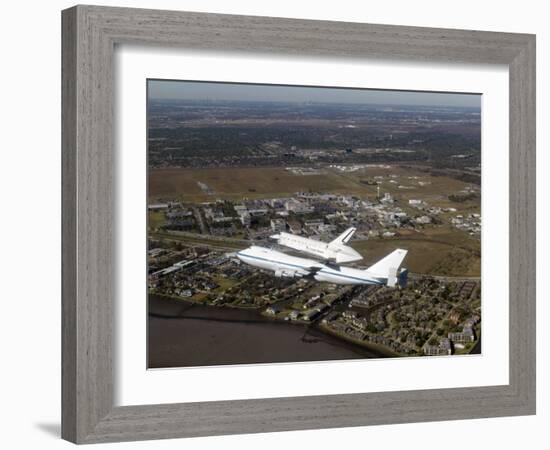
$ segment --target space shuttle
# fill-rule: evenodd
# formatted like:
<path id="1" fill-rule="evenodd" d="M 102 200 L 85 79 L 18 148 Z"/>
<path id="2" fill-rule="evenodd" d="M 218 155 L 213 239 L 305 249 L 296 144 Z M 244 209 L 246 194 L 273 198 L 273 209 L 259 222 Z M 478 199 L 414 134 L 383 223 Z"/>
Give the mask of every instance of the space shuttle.
<path id="1" fill-rule="evenodd" d="M 325 261 L 338 264 L 358 261 L 362 259 L 361 255 L 347 244 L 357 229 L 352 226 L 345 231 L 335 239 L 328 243 L 284 232 L 271 236 L 279 245 L 296 250 L 300 252 L 308 254 Z"/>

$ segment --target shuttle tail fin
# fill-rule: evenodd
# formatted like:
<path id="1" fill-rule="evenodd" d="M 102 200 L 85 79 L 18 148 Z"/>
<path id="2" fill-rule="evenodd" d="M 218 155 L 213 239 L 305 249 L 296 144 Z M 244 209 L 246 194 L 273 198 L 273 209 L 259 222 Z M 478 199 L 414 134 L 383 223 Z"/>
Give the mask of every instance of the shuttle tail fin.
<path id="1" fill-rule="evenodd" d="M 329 243 L 329 246 L 334 245 L 338 245 L 347 244 L 355 232 L 357 228 L 352 227 L 350 228 L 349 228 L 340 235 L 335 239 Z"/>

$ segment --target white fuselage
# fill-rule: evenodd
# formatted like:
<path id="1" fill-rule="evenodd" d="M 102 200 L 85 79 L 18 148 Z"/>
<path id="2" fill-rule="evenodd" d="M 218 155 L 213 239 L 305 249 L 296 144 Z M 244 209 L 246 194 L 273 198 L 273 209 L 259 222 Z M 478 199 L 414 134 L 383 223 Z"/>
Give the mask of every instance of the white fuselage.
<path id="1" fill-rule="evenodd" d="M 370 274 L 366 271 L 348 267 L 334 266 L 310 259 L 293 256 L 280 252 L 262 247 L 252 246 L 235 254 L 240 260 L 250 265 L 264 269 L 273 271 L 277 277 L 300 277 L 312 275 L 315 280 L 325 282 L 348 285 L 375 284 L 384 285 L 385 281 L 383 278 Z"/>

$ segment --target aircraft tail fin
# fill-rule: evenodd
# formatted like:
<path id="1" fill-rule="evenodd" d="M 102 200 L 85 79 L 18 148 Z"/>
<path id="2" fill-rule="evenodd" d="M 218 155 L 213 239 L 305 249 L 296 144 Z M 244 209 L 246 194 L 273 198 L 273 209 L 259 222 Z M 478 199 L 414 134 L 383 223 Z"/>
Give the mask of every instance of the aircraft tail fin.
<path id="1" fill-rule="evenodd" d="M 398 272 L 399 268 L 403 261 L 407 253 L 407 250 L 401 249 L 397 249 L 365 270 L 369 273 L 383 278 L 387 278 L 387 285 L 393 287 L 398 283 L 401 285 L 406 284 L 407 274 L 407 270 Z"/>
<path id="2" fill-rule="evenodd" d="M 353 227 L 350 227 L 335 239 L 329 243 L 329 247 L 331 245 L 338 245 L 347 244 L 357 229 Z"/>

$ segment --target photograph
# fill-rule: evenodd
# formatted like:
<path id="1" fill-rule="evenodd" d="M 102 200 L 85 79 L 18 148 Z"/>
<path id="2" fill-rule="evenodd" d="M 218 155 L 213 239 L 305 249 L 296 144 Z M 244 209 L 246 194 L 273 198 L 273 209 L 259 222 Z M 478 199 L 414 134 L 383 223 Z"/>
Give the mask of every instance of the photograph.
<path id="1" fill-rule="evenodd" d="M 481 94 L 425 92 L 148 79 L 147 88 L 148 368 L 157 368 L 399 357 L 481 354 Z"/>
<path id="2" fill-rule="evenodd" d="M 550 159 L 548 155 L 550 106 L 550 29 L 544 3 L 528 0 L 520 5 L 473 1 L 448 6 L 439 2 L 327 2 L 202 0 L 198 2 L 104 0 L 99 5 L 33 1 L 4 3 L 2 33 L 4 64 L 2 79 L 4 255 L 2 408 L 5 426 L 0 439 L 5 449 L 67 450 L 70 445 L 92 445 L 94 450 L 213 450 L 276 450 L 310 448 L 325 450 L 351 445 L 418 450 L 462 450 L 472 439 L 475 447 L 504 450 L 548 448 L 550 392 L 544 370 L 550 368 L 549 285 L 544 282 L 550 220 Z"/>

